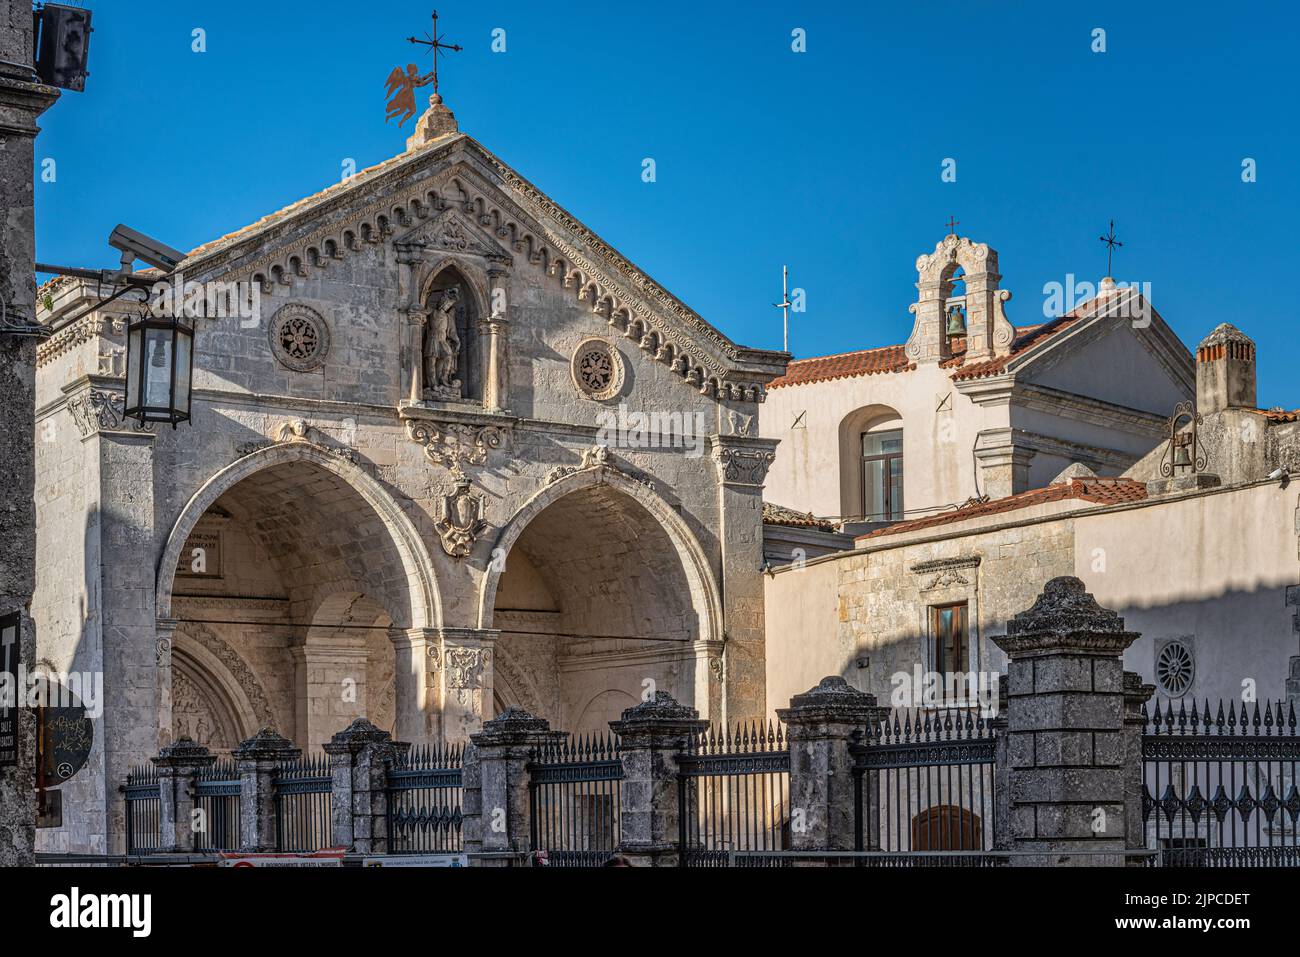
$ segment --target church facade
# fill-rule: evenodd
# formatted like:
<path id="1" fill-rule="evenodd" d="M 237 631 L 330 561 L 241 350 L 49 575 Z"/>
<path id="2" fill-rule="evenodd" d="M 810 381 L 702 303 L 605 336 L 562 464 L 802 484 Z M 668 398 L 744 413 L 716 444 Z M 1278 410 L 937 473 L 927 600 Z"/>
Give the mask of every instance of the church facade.
<path id="1" fill-rule="evenodd" d="M 787 357 L 735 345 L 481 145 L 461 132 L 436 96 L 403 154 L 192 252 L 182 265 L 186 282 L 255 289 L 256 315 L 196 319 L 192 425 L 144 430 L 122 416 L 124 326 L 135 310 L 113 303 L 59 332 L 41 347 L 38 383 L 38 661 L 51 672 L 102 672 L 105 692 L 88 768 L 64 784 L 64 826 L 40 832 L 46 850 L 120 851 L 124 835 L 119 788 L 129 770 L 181 735 L 222 753 L 266 726 L 311 749 L 361 715 L 413 744 L 462 742 L 489 717 L 514 704 L 577 734 L 596 732 L 652 690 L 666 691 L 716 722 L 765 716 L 762 484 L 777 443 L 757 431 L 759 403 Z M 42 321 L 54 323 L 100 298 L 92 283 L 57 279 L 43 288 Z"/>

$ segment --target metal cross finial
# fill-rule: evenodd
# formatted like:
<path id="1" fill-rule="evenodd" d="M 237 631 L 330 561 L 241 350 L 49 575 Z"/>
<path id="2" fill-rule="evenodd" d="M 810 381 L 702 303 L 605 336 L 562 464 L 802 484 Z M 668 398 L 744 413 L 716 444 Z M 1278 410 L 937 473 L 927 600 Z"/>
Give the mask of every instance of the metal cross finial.
<path id="1" fill-rule="evenodd" d="M 408 37 L 408 42 L 420 45 L 426 45 L 433 56 L 432 84 L 434 93 L 438 94 L 438 50 L 445 50 L 459 53 L 463 48 L 459 45 L 443 43 L 443 37 L 439 35 L 437 26 L 438 16 L 436 9 L 432 13 L 432 33 L 426 33 L 425 40 L 414 37 Z"/>
<path id="2" fill-rule="evenodd" d="M 783 294 L 782 301 L 773 305 L 774 307 L 783 309 L 783 351 L 789 352 L 788 343 L 788 331 L 789 311 L 792 304 L 789 298 L 788 289 L 788 267 L 783 265 Z"/>
<path id="3" fill-rule="evenodd" d="M 949 226 L 950 234 L 955 234 L 955 226 L 960 224 L 960 222 L 955 220 L 955 217 L 950 215 L 950 221 L 945 225 Z"/>
<path id="4" fill-rule="evenodd" d="M 1108 256 L 1107 277 L 1111 276 L 1112 270 L 1112 261 L 1113 253 L 1116 247 L 1122 247 L 1123 243 L 1117 240 L 1114 229 L 1114 222 L 1112 218 L 1109 224 L 1109 228 L 1108 235 L 1099 237 L 1100 241 L 1106 243 L 1108 247 Z"/>

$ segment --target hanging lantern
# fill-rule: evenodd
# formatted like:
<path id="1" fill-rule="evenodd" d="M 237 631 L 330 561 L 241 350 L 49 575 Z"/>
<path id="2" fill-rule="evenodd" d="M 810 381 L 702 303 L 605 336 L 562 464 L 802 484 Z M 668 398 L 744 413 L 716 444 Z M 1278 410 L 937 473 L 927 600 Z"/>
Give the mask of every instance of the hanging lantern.
<path id="1" fill-rule="evenodd" d="M 146 311 L 127 327 L 126 393 L 124 415 L 143 422 L 170 422 L 175 429 L 177 423 L 190 420 L 193 350 L 193 330 L 175 317 L 158 317 Z"/>

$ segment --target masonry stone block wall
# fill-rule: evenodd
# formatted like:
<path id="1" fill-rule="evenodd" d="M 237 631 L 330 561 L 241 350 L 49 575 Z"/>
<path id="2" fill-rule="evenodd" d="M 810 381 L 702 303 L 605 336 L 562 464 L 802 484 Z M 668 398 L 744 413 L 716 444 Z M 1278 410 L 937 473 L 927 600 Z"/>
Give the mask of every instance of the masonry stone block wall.
<path id="1" fill-rule="evenodd" d="M 1138 635 L 1124 630 L 1123 618 L 1099 606 L 1077 578 L 1061 577 L 1049 581 L 1034 606 L 1009 620 L 1006 635 L 995 639 L 1009 657 L 1008 766 L 1011 850 L 1030 855 L 1014 859 L 1020 864 L 1070 863 L 1080 865 L 1116 865 L 1129 845 L 1128 820 L 1131 809 L 1132 730 L 1125 723 L 1136 689 L 1124 682 L 1121 655 Z"/>

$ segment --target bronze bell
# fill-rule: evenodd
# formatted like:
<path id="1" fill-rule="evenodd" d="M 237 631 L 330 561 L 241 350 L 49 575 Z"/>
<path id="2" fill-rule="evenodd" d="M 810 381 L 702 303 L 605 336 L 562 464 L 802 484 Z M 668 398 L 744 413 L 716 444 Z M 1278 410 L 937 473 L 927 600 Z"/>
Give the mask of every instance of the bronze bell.
<path id="1" fill-rule="evenodd" d="M 960 305 L 955 304 L 949 307 L 947 314 L 947 323 L 946 334 L 950 337 L 966 335 L 966 325 L 964 311 Z"/>
<path id="2" fill-rule="evenodd" d="M 1188 448 L 1186 444 L 1179 444 L 1176 448 L 1174 453 L 1173 462 L 1175 468 L 1189 468 L 1191 465 L 1191 461 Z"/>

